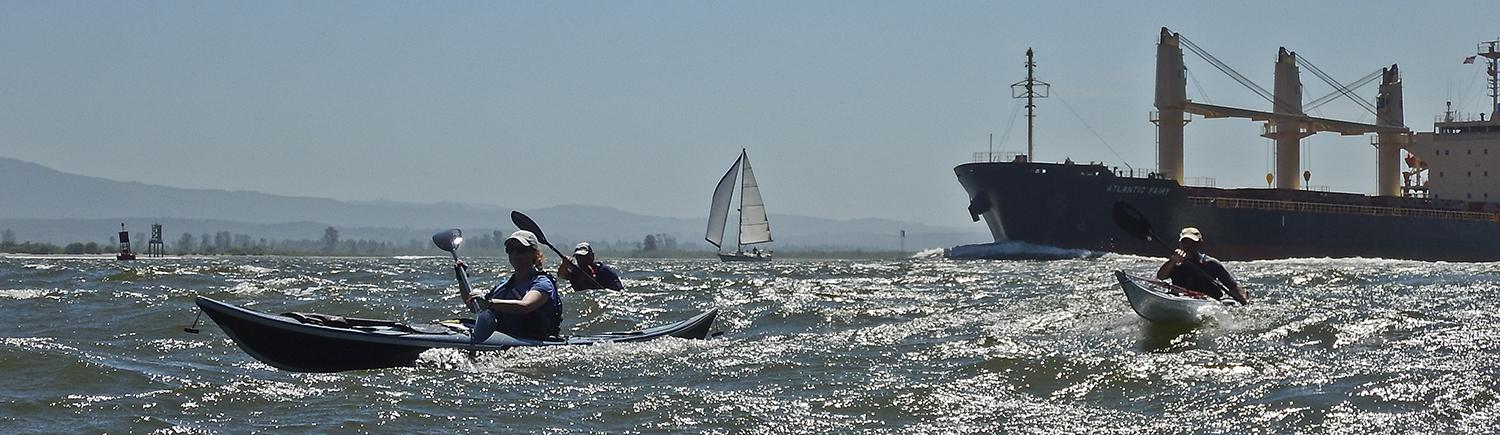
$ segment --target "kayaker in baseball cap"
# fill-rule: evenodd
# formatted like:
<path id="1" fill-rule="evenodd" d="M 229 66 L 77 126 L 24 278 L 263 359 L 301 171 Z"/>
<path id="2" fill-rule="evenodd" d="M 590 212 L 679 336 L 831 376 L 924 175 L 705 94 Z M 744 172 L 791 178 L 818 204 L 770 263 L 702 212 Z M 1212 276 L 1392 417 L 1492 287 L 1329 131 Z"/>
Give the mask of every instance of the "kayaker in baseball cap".
<path id="1" fill-rule="evenodd" d="M 570 281 L 574 290 L 606 288 L 616 290 L 623 290 L 623 285 L 616 270 L 604 263 L 597 260 L 594 249 L 589 242 L 581 242 L 576 245 L 573 256 L 574 262 L 564 262 L 558 266 L 557 277 Z"/>
<path id="2" fill-rule="evenodd" d="M 1218 260 L 1199 252 L 1204 237 L 1201 231 L 1194 227 L 1185 227 L 1180 232 L 1177 248 L 1169 259 L 1160 268 L 1157 274 L 1158 279 L 1169 280 L 1175 285 L 1199 292 L 1215 299 L 1222 299 L 1226 294 L 1227 287 L 1227 295 L 1242 304 L 1249 304 L 1248 296 L 1225 266 Z"/>
<path id="3" fill-rule="evenodd" d="M 544 253 L 538 248 L 539 242 L 534 233 L 522 230 L 514 232 L 504 242 L 505 250 L 512 272 L 486 293 L 475 292 L 465 296 L 465 305 L 475 311 L 475 323 L 471 335 L 471 342 L 477 343 L 485 341 L 495 332 L 521 337 L 532 338 L 554 337 L 559 335 L 562 318 L 560 296 L 557 291 L 555 279 L 544 271 Z"/>

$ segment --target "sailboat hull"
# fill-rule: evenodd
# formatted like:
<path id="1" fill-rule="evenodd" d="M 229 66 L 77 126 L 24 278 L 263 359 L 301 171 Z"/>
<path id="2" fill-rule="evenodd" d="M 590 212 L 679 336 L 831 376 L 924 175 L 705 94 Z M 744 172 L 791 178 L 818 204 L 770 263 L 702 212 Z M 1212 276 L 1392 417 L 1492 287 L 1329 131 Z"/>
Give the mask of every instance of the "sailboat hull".
<path id="1" fill-rule="evenodd" d="M 734 253 L 729 254 L 719 253 L 718 256 L 721 261 L 726 262 L 770 262 L 773 257 L 769 254 Z"/>

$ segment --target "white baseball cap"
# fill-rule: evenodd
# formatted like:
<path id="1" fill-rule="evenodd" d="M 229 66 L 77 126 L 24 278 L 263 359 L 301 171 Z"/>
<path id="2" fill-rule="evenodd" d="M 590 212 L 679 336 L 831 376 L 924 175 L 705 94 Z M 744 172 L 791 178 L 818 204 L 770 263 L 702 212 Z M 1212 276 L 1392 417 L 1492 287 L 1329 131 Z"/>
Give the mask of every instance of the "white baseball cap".
<path id="1" fill-rule="evenodd" d="M 1197 228 L 1193 227 L 1186 227 L 1181 230 L 1179 240 L 1191 240 L 1195 242 L 1202 242 L 1202 234 Z"/>
<path id="2" fill-rule="evenodd" d="M 524 247 L 534 247 L 539 244 L 538 240 L 534 233 L 523 230 L 519 230 L 510 235 L 504 243 L 508 246 L 515 244 Z"/>

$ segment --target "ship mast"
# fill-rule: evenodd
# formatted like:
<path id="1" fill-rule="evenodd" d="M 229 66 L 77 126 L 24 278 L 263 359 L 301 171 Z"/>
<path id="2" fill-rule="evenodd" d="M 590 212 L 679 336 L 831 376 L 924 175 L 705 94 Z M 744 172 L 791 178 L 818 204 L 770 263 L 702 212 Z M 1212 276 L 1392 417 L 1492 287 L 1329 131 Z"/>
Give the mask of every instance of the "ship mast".
<path id="1" fill-rule="evenodd" d="M 1011 86 L 1013 98 L 1026 98 L 1027 118 L 1028 118 L 1027 131 L 1027 161 L 1035 161 L 1034 148 L 1034 111 L 1036 98 L 1046 98 L 1050 89 L 1050 84 L 1036 80 L 1034 72 L 1035 66 L 1033 49 L 1029 48 L 1026 53 L 1027 59 L 1026 63 L 1027 73 L 1026 79 Z"/>
<path id="2" fill-rule="evenodd" d="M 1500 116 L 1500 40 L 1493 41 L 1481 42 L 1478 47 L 1478 55 L 1487 59 L 1488 85 L 1492 101 L 1491 108 L 1491 119 L 1495 119 Z"/>

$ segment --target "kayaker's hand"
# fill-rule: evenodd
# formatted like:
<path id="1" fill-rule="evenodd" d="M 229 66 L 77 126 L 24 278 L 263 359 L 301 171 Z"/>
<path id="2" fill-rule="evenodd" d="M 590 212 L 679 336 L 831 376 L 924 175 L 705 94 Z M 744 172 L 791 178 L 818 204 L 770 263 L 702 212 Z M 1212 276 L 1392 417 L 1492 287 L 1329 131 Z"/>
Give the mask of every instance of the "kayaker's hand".
<path id="1" fill-rule="evenodd" d="M 455 267 L 454 265 L 455 270 L 460 270 L 467 271 L 467 265 L 461 260 L 455 260 Z"/>
<path id="2" fill-rule="evenodd" d="M 1176 249 L 1171 257 L 1171 261 L 1174 266 L 1180 266 L 1185 260 L 1186 252 L 1181 249 Z"/>

